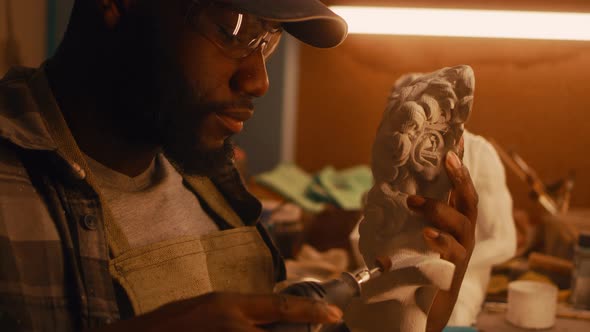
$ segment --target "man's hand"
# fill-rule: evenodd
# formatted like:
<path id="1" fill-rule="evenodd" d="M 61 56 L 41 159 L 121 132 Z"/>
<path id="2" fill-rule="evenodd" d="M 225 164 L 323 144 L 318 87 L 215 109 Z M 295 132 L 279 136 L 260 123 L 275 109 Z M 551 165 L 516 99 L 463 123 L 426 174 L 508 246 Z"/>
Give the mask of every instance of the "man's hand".
<path id="1" fill-rule="evenodd" d="M 323 323 L 338 323 L 342 317 L 342 312 L 336 307 L 320 301 L 299 297 L 275 294 L 263 295 L 249 295 L 234 293 L 211 293 L 195 298 L 176 302 L 163 306 L 155 311 L 107 326 L 102 331 L 212 331 L 264 331 L 258 326 L 276 322 Z"/>
<path id="2" fill-rule="evenodd" d="M 449 152 L 445 160 L 445 166 L 453 187 L 449 204 L 418 196 L 409 196 L 407 202 L 408 206 L 415 211 L 421 213 L 431 222 L 434 227 L 425 227 L 423 232 L 426 242 L 432 250 L 439 252 L 442 258 L 456 264 L 455 272 L 450 290 L 446 291 L 439 291 L 435 298 L 428 317 L 427 331 L 441 331 L 446 325 L 454 307 L 475 243 L 475 227 L 477 216 L 477 209 L 478 197 L 467 169 L 454 152 Z"/>

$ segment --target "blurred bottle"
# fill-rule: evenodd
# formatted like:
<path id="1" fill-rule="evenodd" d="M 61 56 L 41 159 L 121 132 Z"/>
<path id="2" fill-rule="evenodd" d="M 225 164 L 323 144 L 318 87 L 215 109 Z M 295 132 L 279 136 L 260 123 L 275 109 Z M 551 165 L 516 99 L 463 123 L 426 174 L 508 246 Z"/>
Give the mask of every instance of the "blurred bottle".
<path id="1" fill-rule="evenodd" d="M 581 233 L 579 236 L 578 243 L 575 249 L 574 260 L 574 270 L 572 276 L 572 293 L 571 300 L 574 307 L 581 309 L 590 309 L 590 233 Z"/>

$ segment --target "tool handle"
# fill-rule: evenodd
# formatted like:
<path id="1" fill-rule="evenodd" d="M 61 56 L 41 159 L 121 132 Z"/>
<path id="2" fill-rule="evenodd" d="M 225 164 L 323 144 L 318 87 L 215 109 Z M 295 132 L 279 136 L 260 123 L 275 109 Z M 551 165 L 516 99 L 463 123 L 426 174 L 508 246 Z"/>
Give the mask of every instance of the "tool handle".
<path id="1" fill-rule="evenodd" d="M 352 298 L 360 295 L 360 289 L 353 276 L 344 272 L 341 278 L 332 280 L 324 283 L 306 282 L 296 283 L 285 288 L 281 293 L 291 295 L 298 296 L 325 301 L 330 304 L 338 306 L 342 311 L 348 304 Z M 266 326 L 266 331 L 279 332 L 327 332 L 348 331 L 344 324 L 326 325 L 316 325 L 296 323 L 278 323 Z"/>

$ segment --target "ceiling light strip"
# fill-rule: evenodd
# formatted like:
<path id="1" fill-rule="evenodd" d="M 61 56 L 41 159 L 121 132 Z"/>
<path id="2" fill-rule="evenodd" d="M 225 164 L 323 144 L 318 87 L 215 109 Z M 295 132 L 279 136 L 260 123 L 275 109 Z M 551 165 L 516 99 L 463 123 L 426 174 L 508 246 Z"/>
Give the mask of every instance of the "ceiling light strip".
<path id="1" fill-rule="evenodd" d="M 463 37 L 527 39 L 566 40 L 590 41 L 590 13 L 544 12 L 485 10 L 408 8 L 372 7 L 338 6 L 332 6 L 332 10 L 343 17 L 349 23 L 349 33 L 356 34 L 401 35 Z"/>

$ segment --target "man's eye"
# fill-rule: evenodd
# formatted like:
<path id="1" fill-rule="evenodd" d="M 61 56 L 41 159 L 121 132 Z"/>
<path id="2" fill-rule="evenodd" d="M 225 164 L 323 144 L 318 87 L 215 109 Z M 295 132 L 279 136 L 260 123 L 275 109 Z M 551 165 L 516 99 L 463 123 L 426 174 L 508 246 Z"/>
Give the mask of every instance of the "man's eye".
<path id="1" fill-rule="evenodd" d="M 223 38 L 225 42 L 234 43 L 238 43 L 239 41 L 237 37 L 238 36 L 233 35 L 227 28 L 222 25 L 217 24 L 217 29 L 220 34 Z"/>

